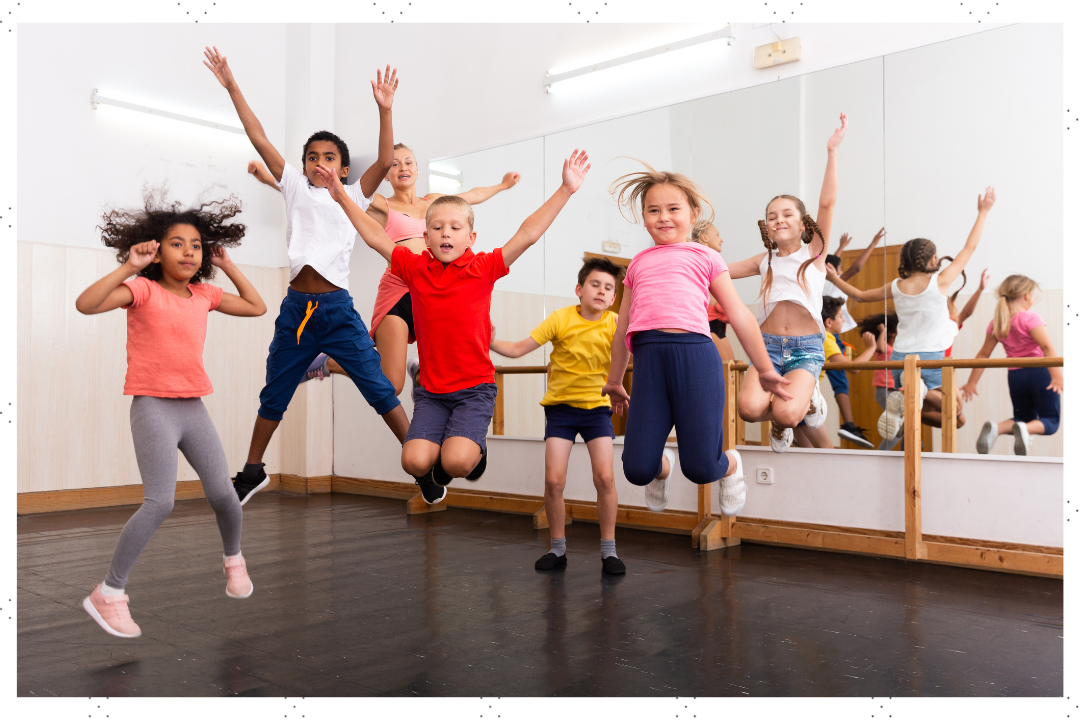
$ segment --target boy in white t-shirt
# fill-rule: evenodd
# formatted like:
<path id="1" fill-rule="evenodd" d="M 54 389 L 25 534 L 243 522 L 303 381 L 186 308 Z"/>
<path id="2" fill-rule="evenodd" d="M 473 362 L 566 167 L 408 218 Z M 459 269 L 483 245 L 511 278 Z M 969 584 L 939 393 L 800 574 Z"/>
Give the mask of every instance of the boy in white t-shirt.
<path id="1" fill-rule="evenodd" d="M 330 196 L 325 183 L 313 170 L 319 163 L 333 170 L 342 180 L 350 173 L 348 147 L 338 136 L 325 130 L 314 133 L 303 146 L 303 173 L 286 162 L 270 141 L 241 93 L 223 54 L 207 47 L 205 63 L 229 94 L 249 138 L 283 193 L 287 214 L 286 237 L 290 268 L 289 290 L 281 305 L 267 359 L 266 383 L 260 395 L 260 405 L 245 467 L 233 480 L 242 505 L 269 482 L 263 467 L 262 456 L 308 366 L 321 351 L 330 354 L 348 374 L 368 402 L 403 443 L 410 424 L 392 386 L 381 370 L 379 356 L 348 291 L 349 262 L 356 233 L 350 220 Z M 345 191 L 363 210 L 393 162 L 392 101 L 397 85 L 396 72 L 387 67 L 371 84 L 380 112 L 379 157 L 356 184 L 345 186 Z"/>

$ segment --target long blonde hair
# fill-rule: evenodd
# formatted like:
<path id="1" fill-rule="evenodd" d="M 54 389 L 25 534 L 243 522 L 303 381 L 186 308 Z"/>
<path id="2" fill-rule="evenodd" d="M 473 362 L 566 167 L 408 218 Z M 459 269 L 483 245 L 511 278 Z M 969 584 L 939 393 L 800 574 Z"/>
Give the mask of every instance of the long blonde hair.
<path id="1" fill-rule="evenodd" d="M 688 178 L 682 174 L 656 170 L 647 163 L 636 158 L 628 158 L 635 160 L 645 167 L 644 171 L 627 174 L 616 179 L 608 189 L 618 203 L 621 214 L 626 217 L 623 211 L 624 206 L 631 209 L 633 222 L 637 223 L 637 211 L 635 205 L 640 204 L 643 216 L 647 192 L 654 187 L 660 185 L 673 185 L 684 193 L 692 210 L 697 214 L 698 222 L 705 220 L 711 221 L 714 216 L 714 209 L 704 193 Z M 702 210 L 708 205 L 708 218 L 702 218 Z"/>
<path id="2" fill-rule="evenodd" d="M 1007 277 L 999 286 L 996 291 L 998 298 L 994 313 L 993 329 L 995 337 L 1000 340 L 1008 336 L 1011 325 L 1011 315 L 1009 309 L 1009 302 L 1018 300 L 1039 287 L 1035 281 L 1024 275 L 1015 274 Z"/>

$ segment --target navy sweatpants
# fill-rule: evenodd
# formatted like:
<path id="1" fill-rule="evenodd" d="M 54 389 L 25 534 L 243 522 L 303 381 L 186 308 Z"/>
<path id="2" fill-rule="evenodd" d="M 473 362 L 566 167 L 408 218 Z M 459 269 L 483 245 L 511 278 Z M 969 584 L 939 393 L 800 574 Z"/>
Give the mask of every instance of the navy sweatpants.
<path id="1" fill-rule="evenodd" d="M 1013 406 L 1013 420 L 1027 423 L 1037 419 L 1042 422 L 1047 436 L 1056 434 L 1060 421 L 1060 396 L 1048 389 L 1051 379 L 1049 368 L 1021 368 L 1008 370 L 1008 385 Z"/>
<path id="2" fill-rule="evenodd" d="M 633 337 L 634 369 L 623 454 L 623 467 L 626 478 L 634 485 L 645 486 L 661 472 L 664 447 L 673 425 L 677 433 L 680 465 L 684 476 L 698 484 L 708 484 L 721 478 L 728 470 L 728 460 L 723 451 L 723 411 L 725 400 L 722 363 L 717 350 L 710 337 L 693 333 L 669 333 L 657 330 L 637 332 Z"/>
<path id="3" fill-rule="evenodd" d="M 348 291 L 343 289 L 324 294 L 303 294 L 289 288 L 281 304 L 266 364 L 266 383 L 260 395 L 259 415 L 267 420 L 280 421 L 295 391 L 315 357 L 324 351 L 340 364 L 371 407 L 382 416 L 400 404 L 392 385 L 382 372 L 380 357 Z"/>

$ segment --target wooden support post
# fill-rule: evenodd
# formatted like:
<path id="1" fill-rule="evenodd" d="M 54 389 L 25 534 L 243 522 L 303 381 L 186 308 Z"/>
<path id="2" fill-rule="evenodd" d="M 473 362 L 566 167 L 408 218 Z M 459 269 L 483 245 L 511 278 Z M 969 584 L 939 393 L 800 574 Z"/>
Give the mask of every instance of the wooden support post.
<path id="1" fill-rule="evenodd" d="M 492 435 L 504 435 L 504 399 L 505 395 L 504 390 L 504 375 L 501 373 L 495 373 L 495 381 L 497 392 L 494 411 Z"/>
<path id="2" fill-rule="evenodd" d="M 760 434 L 761 436 L 760 443 L 762 447 L 767 447 L 770 445 L 771 427 L 771 421 L 762 421 L 760 424 Z"/>
<path id="3" fill-rule="evenodd" d="M 699 522 L 712 516 L 711 507 L 711 491 L 712 484 L 697 485 L 697 515 Z"/>
<path id="4" fill-rule="evenodd" d="M 734 517 L 722 516 L 718 519 L 711 514 L 711 492 L 712 484 L 698 486 L 698 494 L 699 522 L 692 534 L 692 546 L 703 552 L 718 549 L 736 546 L 741 543 L 741 539 L 733 536 Z M 735 372 L 728 362 L 725 366 L 725 401 L 723 435 L 723 451 L 735 449 L 737 426 L 737 397 Z"/>
<path id="5" fill-rule="evenodd" d="M 956 453 L 957 449 L 956 438 L 958 412 L 956 398 L 955 367 L 944 367 L 942 371 L 942 418 L 941 422 L 942 440 L 941 453 Z"/>
<path id="6" fill-rule="evenodd" d="M 533 514 L 533 526 L 536 530 L 549 528 L 548 520 L 545 507 L 542 507 Z"/>
<path id="7" fill-rule="evenodd" d="M 447 500 L 445 499 L 441 502 L 435 505 L 430 505 L 426 503 L 421 493 L 418 493 L 406 502 L 407 515 L 431 513 L 436 512 L 447 510 Z"/>
<path id="8" fill-rule="evenodd" d="M 904 361 L 905 390 L 904 395 L 904 420 L 905 470 L 904 474 L 905 496 L 905 556 L 909 559 L 917 559 L 926 552 L 922 541 L 921 524 L 921 438 L 922 432 L 921 413 L 919 408 L 920 400 L 916 390 L 919 371 L 917 367 L 918 355 L 907 355 Z"/>
<path id="9" fill-rule="evenodd" d="M 737 399 L 741 391 L 744 378 L 744 371 L 735 371 L 736 419 L 736 426 L 735 441 L 736 445 L 746 445 L 745 421 L 739 415 L 737 411 Z"/>

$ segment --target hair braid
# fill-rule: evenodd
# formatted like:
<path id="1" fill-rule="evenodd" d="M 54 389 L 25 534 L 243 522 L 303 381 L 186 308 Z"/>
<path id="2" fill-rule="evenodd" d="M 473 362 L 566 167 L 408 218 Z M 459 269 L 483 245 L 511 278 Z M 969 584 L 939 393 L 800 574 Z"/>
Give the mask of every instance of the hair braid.
<path id="1" fill-rule="evenodd" d="M 768 252 L 768 269 L 762 285 L 760 295 L 764 303 L 767 303 L 767 299 L 771 286 L 773 278 L 771 263 L 773 251 L 778 246 L 768 237 L 767 225 L 764 220 L 758 220 L 758 224 L 763 242 Z"/>
<path id="2" fill-rule="evenodd" d="M 824 239 L 820 229 L 815 220 L 808 214 L 804 214 L 802 218 L 805 228 L 801 238 L 803 243 L 808 246 L 812 245 L 815 235 L 821 239 L 822 245 L 822 250 L 824 250 Z M 797 273 L 797 281 L 807 295 L 809 295 L 809 286 L 805 279 L 805 274 L 809 266 L 815 261 L 816 257 L 812 256 L 802 263 Z"/>

